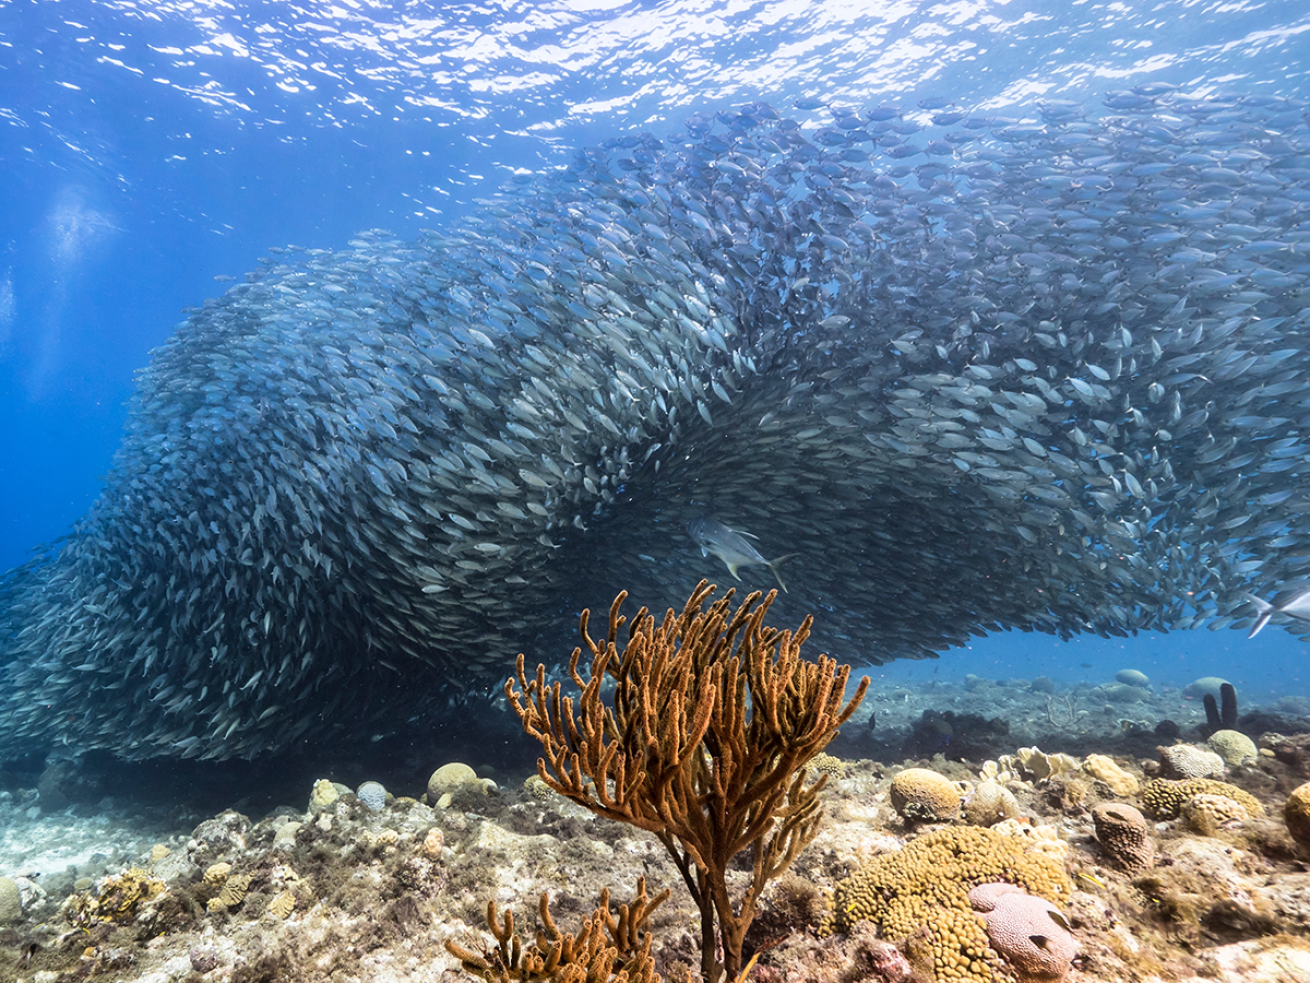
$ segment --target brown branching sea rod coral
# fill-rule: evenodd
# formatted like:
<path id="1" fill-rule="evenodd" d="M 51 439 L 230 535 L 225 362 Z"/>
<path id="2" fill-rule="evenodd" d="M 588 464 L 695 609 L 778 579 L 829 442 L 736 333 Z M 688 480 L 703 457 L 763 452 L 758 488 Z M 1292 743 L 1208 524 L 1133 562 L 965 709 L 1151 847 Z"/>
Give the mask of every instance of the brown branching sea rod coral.
<path id="1" fill-rule="evenodd" d="M 620 905 L 617 919 L 610 911 L 608 889 L 603 892 L 600 906 L 584 922 L 577 935 L 563 933 L 553 922 L 545 892 L 539 898 L 539 917 L 544 929 L 537 933 L 535 943 L 525 947 L 514 929 L 513 911 L 505 911 L 503 921 L 498 920 L 494 901 L 488 901 L 487 921 L 497 946 L 480 954 L 448 940 L 445 948 L 460 960 L 463 969 L 489 983 L 517 983 L 521 981 L 551 981 L 555 983 L 660 983 L 650 953 L 651 935 L 642 928 L 647 917 L 670 895 L 667 889 L 651 900 L 646 895 L 644 878 L 638 878 L 637 895 L 631 904 Z"/>
<path id="2" fill-rule="evenodd" d="M 561 682 L 548 683 L 541 665 L 533 679 L 526 678 L 523 656 L 505 690 L 527 733 L 542 742 L 539 776 L 557 792 L 598 814 L 654 833 L 670 854 L 701 913 L 702 976 L 709 983 L 743 976 L 743 941 L 765 884 L 785 871 L 816 833 L 822 814 L 819 796 L 827 776 L 807 784 L 806 763 L 823 750 L 863 698 L 869 682 L 865 677 L 850 702 L 843 705 L 850 668 L 824 655 L 811 663 L 799 655 L 812 621 L 808 616 L 796 631 L 771 629 L 762 622 L 777 592 L 750 594 L 732 611 L 733 589 L 705 608 L 715 586 L 701 580 L 678 615 L 670 608 L 659 625 L 643 606 L 630 622 L 619 613 L 627 592 L 620 593 L 610 607 L 607 637 L 597 641 L 588 632 L 589 611 L 582 612 L 580 630 L 592 663 L 586 678 L 579 669 L 582 648 L 573 651 L 568 674 L 581 693 L 575 698 L 563 695 Z M 751 850 L 751 876 L 742 896 L 733 898 L 726 879 L 733 856 Z M 613 682 L 612 706 L 601 700 L 607 678 Z M 619 629 L 628 623 L 623 651 L 618 648 Z"/>

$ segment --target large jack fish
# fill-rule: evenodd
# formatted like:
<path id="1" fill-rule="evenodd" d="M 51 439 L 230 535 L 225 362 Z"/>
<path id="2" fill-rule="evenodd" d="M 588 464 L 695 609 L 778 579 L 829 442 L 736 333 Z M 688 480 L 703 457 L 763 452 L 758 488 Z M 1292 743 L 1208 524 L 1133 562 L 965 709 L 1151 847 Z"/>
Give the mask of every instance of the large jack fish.
<path id="1" fill-rule="evenodd" d="M 778 571 L 777 566 L 798 553 L 789 553 L 768 561 L 746 538 L 759 539 L 752 534 L 732 528 L 714 519 L 706 517 L 694 519 L 688 524 L 688 534 L 701 547 L 702 555 L 707 556 L 712 554 L 724 561 L 733 578 L 739 580 L 738 567 L 750 565 L 764 565 L 770 568 L 783 591 L 787 592 L 786 586 Z"/>

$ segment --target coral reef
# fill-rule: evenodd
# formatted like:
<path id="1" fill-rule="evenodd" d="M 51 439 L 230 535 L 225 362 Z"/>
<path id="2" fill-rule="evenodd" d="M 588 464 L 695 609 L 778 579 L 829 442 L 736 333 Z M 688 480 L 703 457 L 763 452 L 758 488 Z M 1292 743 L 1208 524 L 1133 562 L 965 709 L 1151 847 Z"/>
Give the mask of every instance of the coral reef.
<path id="1" fill-rule="evenodd" d="M 1028 849 L 1024 840 L 991 830 L 971 827 L 950 827 L 929 832 L 909 842 L 898 852 L 874 858 L 837 885 L 835 896 L 837 926 L 845 930 L 864 918 L 879 924 L 885 938 L 908 942 L 912 960 L 917 952 L 931 967 L 938 979 L 988 983 L 997 980 L 998 959 L 969 903 L 968 891 L 980 884 L 1005 880 L 1054 903 L 1068 899 L 1071 888 L 1062 863 Z"/>
<path id="2" fill-rule="evenodd" d="M 487 900 L 496 900 L 496 928 L 504 934 L 504 909 L 514 907 L 520 959 L 536 942 L 544 964 L 553 944 L 536 902 L 546 892 L 552 924 L 579 939 L 608 888 L 611 898 L 644 875 L 650 896 L 673 891 L 644 922 L 652 973 L 671 983 L 701 980 L 700 911 L 679 882 L 683 874 L 657 837 L 630 824 L 608 821 L 551 789 L 537 774 L 525 782 L 524 740 L 505 760 L 480 756 L 466 745 L 415 755 L 403 771 L 306 765 L 259 819 L 233 810 L 178 813 L 174 794 L 153 819 L 116 819 L 80 803 L 35 819 L 41 763 L 0 783 L 0 868 L 20 896 L 12 921 L 0 927 L 0 979 L 24 983 L 320 983 L 379 979 L 394 983 L 454 983 L 469 976 L 447 949 L 448 941 L 492 965 L 500 943 L 486 932 Z M 1152 728 L 1127 733 L 1113 712 L 1091 714 L 1076 742 L 1046 734 L 1045 696 L 1017 680 L 875 691 L 892 754 L 928 704 L 971 712 L 989 705 L 1012 720 L 1017 744 L 1084 756 L 1080 769 L 1024 780 L 1015 747 L 1002 748 L 998 761 L 881 761 L 856 751 L 868 739 L 863 706 L 835 740 L 845 777 L 821 786 L 825 819 L 784 875 L 767 882 L 743 945 L 748 983 L 1012 983 L 1022 969 L 967 900 L 976 885 L 1008 881 L 1064 912 L 1081 950 L 1063 983 L 1290 983 L 1310 978 L 1310 764 L 1310 740 L 1295 731 L 1259 734 L 1260 756 L 1237 772 L 1240 788 L 1218 782 L 1150 782 L 1143 803 L 1101 779 L 1131 784 L 1155 774 Z M 956 823 L 923 833 L 891 814 L 890 789 L 907 765 L 925 767 L 960 789 L 974 783 Z M 458 758 L 496 781 L 462 782 L 449 799 L 425 795 L 434 766 Z M 1149 695 L 1153 720 L 1175 714 L 1193 734 L 1202 712 L 1164 684 Z M 102 764 L 84 760 L 76 770 L 90 787 L 141 788 L 142 782 L 107 778 Z M 743 894 L 754 867 L 749 849 L 727 866 L 727 884 Z M 394 791 L 376 812 L 355 792 L 367 778 Z M 1037 889 L 1028 864 L 1073 881 L 1058 894 Z M 69 867 L 30 857 L 67 837 Z M 634 964 L 617 955 L 613 964 L 595 963 L 592 974 L 634 972 Z M 521 721 L 500 712 L 503 736 L 521 739 Z M 851 885 L 867 867 L 875 871 L 857 893 Z M 1036 911 L 1043 938 L 1056 939 Z"/>

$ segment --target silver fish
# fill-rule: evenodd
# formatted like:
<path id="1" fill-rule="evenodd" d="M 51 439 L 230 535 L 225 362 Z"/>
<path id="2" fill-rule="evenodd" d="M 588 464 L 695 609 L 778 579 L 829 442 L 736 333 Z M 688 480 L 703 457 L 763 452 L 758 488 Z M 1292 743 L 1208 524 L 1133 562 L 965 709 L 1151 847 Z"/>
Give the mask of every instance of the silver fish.
<path id="1" fill-rule="evenodd" d="M 714 555 L 724 561 L 733 578 L 739 580 L 738 567 L 750 565 L 765 565 L 771 569 L 783 591 L 787 593 L 787 588 L 777 569 L 780 563 L 799 554 L 789 553 L 770 560 L 765 559 L 747 539 L 758 539 L 752 534 L 734 529 L 712 518 L 700 517 L 689 522 L 687 529 L 690 536 L 701 548 L 703 556 Z"/>
<path id="2" fill-rule="evenodd" d="M 620 587 L 659 604 L 683 596 L 686 544 L 664 532 L 698 520 L 701 546 L 729 566 L 768 565 L 750 535 L 704 518 L 684 490 L 768 519 L 772 541 L 841 543 L 805 569 L 809 597 L 826 599 L 813 644 L 871 662 L 927 656 L 1003 627 L 1107 637 L 1174 627 L 1221 628 L 1282 612 L 1295 630 L 1310 613 L 1304 593 L 1280 605 L 1245 598 L 1261 584 L 1310 584 L 1309 497 L 1297 479 L 1310 462 L 1301 431 L 1310 392 L 1305 217 L 1310 206 L 1307 102 L 1263 96 L 1183 98 L 1142 86 L 1101 99 L 1109 114 L 1044 104 L 1020 122 L 942 116 L 917 148 L 886 107 L 817 129 L 758 106 L 692 119 L 673 147 L 645 135 L 584 153 L 568 170 L 506 191 L 456 226 L 406 242 L 369 230 L 340 251 L 289 249 L 188 316 L 140 376 L 126 434 L 101 498 L 65 541 L 0 580 L 0 752 L 14 754 L 62 745 L 127 755 L 220 758 L 279 752 L 301 741 L 368 737 L 381 720 L 407 720 L 438 693 L 473 694 L 504 673 L 530 638 L 543 659 L 560 658 L 575 641 L 559 610 L 607 602 Z M 638 564 L 612 553 L 617 528 Z M 631 521 L 660 508 L 664 525 Z"/>
<path id="3" fill-rule="evenodd" d="M 1310 586 L 1300 590 L 1284 603 L 1275 605 L 1249 593 L 1242 594 L 1257 608 L 1257 618 L 1248 635 L 1248 639 L 1254 638 L 1265 626 L 1275 614 L 1284 614 L 1297 619 L 1310 622 Z"/>

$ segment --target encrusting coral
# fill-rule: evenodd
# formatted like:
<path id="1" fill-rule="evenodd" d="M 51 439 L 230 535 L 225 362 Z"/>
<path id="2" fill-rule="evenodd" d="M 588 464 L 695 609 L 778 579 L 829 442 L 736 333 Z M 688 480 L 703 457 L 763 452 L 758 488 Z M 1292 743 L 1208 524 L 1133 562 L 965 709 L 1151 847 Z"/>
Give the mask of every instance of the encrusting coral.
<path id="1" fill-rule="evenodd" d="M 1236 827 L 1250 818 L 1249 812 L 1240 804 L 1228 796 L 1201 793 L 1192 797 L 1182 806 L 1180 815 L 1189 827 L 1203 835 L 1212 836 L 1222 829 Z"/>
<path id="2" fill-rule="evenodd" d="M 624 591 L 611 604 L 607 638 L 597 641 L 587 633 L 589 611 L 582 612 L 580 631 L 592 661 L 587 679 L 578 670 L 582 649 L 574 649 L 567 672 L 581 692 L 577 699 L 563 696 L 561 683 L 547 684 L 544 666 L 529 680 L 520 654 L 516 678 L 506 683 L 506 693 L 526 732 L 541 742 L 545 755 L 538 763 L 539 776 L 557 792 L 598 814 L 652 832 L 671 855 L 701 913 L 702 975 L 708 983 L 741 975 L 744 938 L 766 883 L 781 874 L 813 838 L 822 814 L 819 795 L 827 776 L 807 784 L 807 763 L 822 751 L 862 699 L 869 682 L 865 677 L 851 701 L 843 706 L 850 669 L 825 655 L 810 663 L 799 656 L 813 619 L 807 617 L 795 632 L 764 627 L 763 620 L 777 592 L 750 594 L 736 611 L 730 610 L 734 590 L 704 609 L 715 587 L 701 580 L 678 615 L 670 608 L 659 626 L 644 606 L 628 625 L 626 645 L 620 654 L 617 645 Z M 749 848 L 753 861 L 744 894 L 734 901 L 726 879 L 732 858 Z M 607 681 L 613 681 L 612 707 L 601 701 Z M 723 961 L 716 957 L 716 931 Z"/>
<path id="3" fill-rule="evenodd" d="M 119 874 L 103 878 L 92 892 L 71 895 L 63 905 L 63 915 L 69 923 L 82 928 L 101 922 L 128 922 L 135 918 L 142 906 L 163 894 L 166 889 L 165 883 L 142 868 L 134 867 Z"/>
<path id="4" fill-rule="evenodd" d="M 992 983 L 997 980 L 1000 963 L 969 900 L 968 891 L 979 884 L 1006 881 L 1055 904 L 1068 898 L 1072 889 L 1062 863 L 1048 855 L 1030 850 L 1025 838 L 1007 836 L 990 829 L 970 827 L 947 827 L 919 836 L 897 852 L 875 857 L 838 885 L 834 896 L 838 928 L 846 931 L 863 918 L 879 924 L 883 938 L 894 941 L 909 939 L 908 950 L 930 962 L 938 983 Z"/>
<path id="5" fill-rule="evenodd" d="M 1230 784 L 1205 778 L 1194 778 L 1180 781 L 1157 779 L 1148 782 L 1142 790 L 1142 798 L 1146 813 L 1156 820 L 1177 819 L 1188 799 L 1201 794 L 1223 796 L 1232 800 L 1243 808 L 1252 816 L 1264 816 L 1265 810 L 1259 801 L 1249 793 Z"/>
<path id="6" fill-rule="evenodd" d="M 462 969 L 490 983 L 657 983 L 661 981 L 650 954 L 651 935 L 642 929 L 647 918 L 671 894 L 667 888 L 653 899 L 647 897 L 644 878 L 639 878 L 636 897 L 630 905 L 620 905 L 617 919 L 610 911 L 608 890 L 603 891 L 600 906 L 585 919 L 577 935 L 561 933 L 550 914 L 548 894 L 542 893 L 539 900 L 539 914 L 543 929 L 537 932 L 535 942 L 525 947 L 515 931 L 513 911 L 508 911 L 498 920 L 495 901 L 488 901 L 487 921 L 497 945 L 480 954 L 449 940 L 445 943 L 447 950 L 461 962 Z"/>

